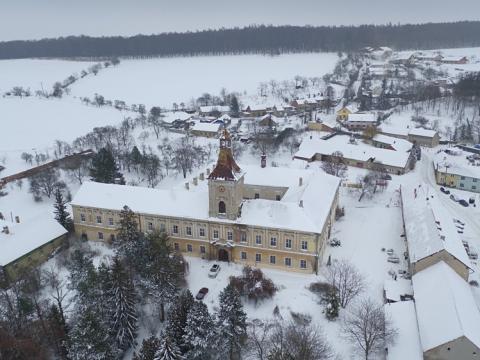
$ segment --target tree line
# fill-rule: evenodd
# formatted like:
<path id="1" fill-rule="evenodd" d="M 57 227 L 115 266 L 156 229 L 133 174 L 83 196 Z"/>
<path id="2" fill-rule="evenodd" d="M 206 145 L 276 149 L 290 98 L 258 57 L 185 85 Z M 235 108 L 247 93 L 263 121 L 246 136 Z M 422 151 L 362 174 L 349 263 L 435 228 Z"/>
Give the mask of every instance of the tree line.
<path id="1" fill-rule="evenodd" d="M 407 49 L 427 49 L 478 46 L 480 41 L 477 35 L 480 31 L 480 21 L 463 21 L 446 23 L 365 25 L 357 26 L 273 26 L 257 25 L 239 28 L 208 30 L 180 33 L 175 32 L 152 35 L 139 35 L 128 37 L 117 36 L 105 37 L 73 36 L 35 40 L 21 40 L 0 42 L 0 59 L 30 58 L 34 57 L 47 58 L 108 58 L 116 56 L 131 57 L 149 57 L 188 56 L 214 54 L 240 54 L 251 53 L 274 54 L 294 52 L 341 51 L 354 51 L 366 46 L 390 46 L 398 50 Z"/>

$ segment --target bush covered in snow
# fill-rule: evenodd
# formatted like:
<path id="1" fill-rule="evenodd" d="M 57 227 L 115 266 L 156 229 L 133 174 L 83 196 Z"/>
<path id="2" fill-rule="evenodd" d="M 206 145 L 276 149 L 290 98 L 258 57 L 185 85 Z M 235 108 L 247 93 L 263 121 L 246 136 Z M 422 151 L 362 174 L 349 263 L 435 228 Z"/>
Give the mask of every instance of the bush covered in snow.
<path id="1" fill-rule="evenodd" d="M 272 281 L 264 276 L 263 272 L 259 269 L 253 268 L 249 266 L 245 266 L 242 271 L 242 275 L 237 277 L 230 277 L 230 284 L 239 292 L 241 296 L 245 297 L 249 300 L 252 300 L 256 303 L 261 300 L 273 297 L 277 289 Z"/>

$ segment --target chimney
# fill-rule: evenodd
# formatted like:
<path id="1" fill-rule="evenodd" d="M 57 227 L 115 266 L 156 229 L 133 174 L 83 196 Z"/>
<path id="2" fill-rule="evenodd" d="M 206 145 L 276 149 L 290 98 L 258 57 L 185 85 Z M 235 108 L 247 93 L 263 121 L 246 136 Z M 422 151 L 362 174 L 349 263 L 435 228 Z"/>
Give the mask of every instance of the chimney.
<path id="1" fill-rule="evenodd" d="M 197 186 L 198 184 L 198 179 L 199 178 L 195 177 L 193 179 L 193 185 Z"/>
<path id="2" fill-rule="evenodd" d="M 263 154 L 261 156 L 261 168 L 265 168 L 266 166 L 266 156 L 267 155 Z"/>
<path id="3" fill-rule="evenodd" d="M 300 200 L 299 205 L 299 207 L 303 208 L 303 200 Z"/>
<path id="4" fill-rule="evenodd" d="M 299 177 L 299 186 L 302 186 L 303 184 L 303 178 L 301 177 Z"/>
<path id="5" fill-rule="evenodd" d="M 207 176 L 210 175 L 210 168 L 207 168 L 206 170 L 206 174 Z"/>
<path id="6" fill-rule="evenodd" d="M 204 173 L 202 173 L 204 172 L 200 173 L 199 178 L 202 182 L 204 179 Z"/>
<path id="7" fill-rule="evenodd" d="M 19 216 L 15 216 L 15 219 L 16 223 L 20 223 L 20 220 Z"/>
<path id="8" fill-rule="evenodd" d="M 189 182 L 186 182 L 185 185 L 186 190 L 189 190 Z"/>

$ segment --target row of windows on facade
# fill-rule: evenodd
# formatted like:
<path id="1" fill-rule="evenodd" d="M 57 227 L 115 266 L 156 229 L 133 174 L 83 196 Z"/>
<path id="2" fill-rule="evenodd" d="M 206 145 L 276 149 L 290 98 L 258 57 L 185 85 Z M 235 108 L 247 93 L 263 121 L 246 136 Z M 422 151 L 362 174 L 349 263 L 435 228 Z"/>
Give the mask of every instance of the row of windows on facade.
<path id="1" fill-rule="evenodd" d="M 269 255 L 269 263 L 273 265 L 277 264 L 277 257 L 274 255 Z M 284 265 L 290 267 L 292 266 L 292 259 L 289 257 L 284 257 Z M 303 269 L 307 269 L 307 261 L 303 259 L 299 260 L 299 267 Z M 248 260 L 248 256 L 247 252 L 240 252 L 241 260 L 245 261 Z M 257 253 L 255 256 L 255 262 L 260 263 L 262 262 L 262 254 Z M 193 252 L 193 244 L 186 244 L 186 252 Z M 206 247 L 202 245 L 199 248 L 201 254 L 206 254 Z M 174 248 L 176 251 L 180 251 L 180 247 L 179 243 L 174 243 Z"/>
<path id="2" fill-rule="evenodd" d="M 308 250 L 308 241 L 302 240 L 300 243 L 300 250 Z M 285 239 L 284 247 L 287 249 L 292 249 L 292 239 Z M 262 245 L 263 243 L 261 235 L 257 234 L 255 237 L 255 245 Z M 192 236 L 193 232 L 191 226 L 186 226 L 185 230 L 186 236 Z M 277 237 L 270 237 L 270 246 L 277 247 Z M 241 232 L 240 241 L 246 243 L 247 241 L 247 235 L 245 232 Z M 179 234 L 179 229 L 178 225 L 172 225 L 172 234 Z M 227 231 L 227 241 L 233 241 L 233 231 Z M 205 228 L 199 228 L 199 237 L 205 237 L 206 235 Z M 219 230 L 213 230 L 213 239 L 219 239 Z M 147 224 L 148 230 L 152 231 L 154 228 L 153 222 L 150 222 Z M 102 222 L 101 216 L 97 216 L 97 223 L 101 224 Z M 165 231 L 165 225 L 161 223 L 160 227 L 160 231 Z M 81 220 L 85 222 L 85 215 L 81 213 Z M 113 225 L 113 218 L 109 218 L 109 225 Z M 103 232 L 102 234 L 102 240 L 103 238 Z"/>

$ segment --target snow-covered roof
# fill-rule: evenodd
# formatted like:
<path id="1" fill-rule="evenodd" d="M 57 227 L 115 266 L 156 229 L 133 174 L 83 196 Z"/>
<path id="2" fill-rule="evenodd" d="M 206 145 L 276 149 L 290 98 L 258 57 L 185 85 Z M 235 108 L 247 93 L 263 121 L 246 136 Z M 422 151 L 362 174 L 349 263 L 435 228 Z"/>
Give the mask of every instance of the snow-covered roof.
<path id="1" fill-rule="evenodd" d="M 410 151 L 413 146 L 414 145 L 410 142 L 406 140 L 388 136 L 381 134 L 377 134 L 373 139 L 373 140 L 381 143 L 390 145 L 392 147 L 397 151 L 407 152 Z"/>
<path id="2" fill-rule="evenodd" d="M 437 133 L 435 130 L 431 130 L 422 128 L 414 128 L 409 131 L 409 135 L 426 137 L 430 138 L 434 137 Z"/>
<path id="3" fill-rule="evenodd" d="M 401 296 L 408 295 L 413 295 L 412 285 L 411 281 L 406 279 L 398 278 L 397 280 L 389 279 L 385 280 L 384 285 L 385 296 L 387 300 L 394 301 L 401 301 Z"/>
<path id="4" fill-rule="evenodd" d="M 442 261 L 421 271 L 412 277 L 419 330 L 422 347 L 424 352 L 464 336 L 474 343 L 478 347 L 480 347 L 480 314 L 469 284 L 463 279 L 447 264 Z"/>
<path id="5" fill-rule="evenodd" d="M 473 154 L 459 150 L 455 150 L 458 152 L 458 155 L 453 155 L 445 153 L 444 151 L 437 153 L 433 156 L 433 161 L 436 168 L 437 166 L 439 171 L 457 175 L 462 176 L 480 179 L 480 166 L 477 166 L 476 164 L 480 164 L 480 160 L 475 161 L 475 164 L 475 165 L 471 164 L 465 157 Z"/>
<path id="6" fill-rule="evenodd" d="M 306 138 L 302 142 L 298 151 L 294 156 L 298 158 L 311 159 L 315 154 L 330 155 L 337 151 L 341 152 L 345 158 L 364 162 L 371 160 L 385 165 L 403 168 L 407 166 L 409 158 L 409 154 L 405 152 L 395 151 L 375 147 L 365 144 L 359 140 L 356 145 L 349 143 L 349 137 L 344 135 L 337 135 L 327 140 L 320 139 L 316 137 Z"/>
<path id="7" fill-rule="evenodd" d="M 390 319 L 392 325 L 397 331 L 394 344 L 390 345 L 386 357 L 387 360 L 423 360 L 423 354 L 420 341 L 414 302 L 412 301 L 401 301 L 394 303 L 389 303 L 385 304 L 384 308 L 386 316 Z"/>
<path id="8" fill-rule="evenodd" d="M 228 112 L 230 111 L 230 107 L 229 106 L 211 105 L 213 106 L 201 106 L 200 108 L 200 112 L 205 113 L 209 113 L 215 111 L 224 112 Z"/>
<path id="9" fill-rule="evenodd" d="M 228 114 L 224 114 L 222 115 L 217 119 L 222 120 L 231 120 L 231 118 Z"/>
<path id="10" fill-rule="evenodd" d="M 10 234 L 0 233 L 0 241 L 1 246 L 0 257 L 0 265 L 5 266 L 23 256 L 53 240 L 67 233 L 66 229 L 61 226 L 56 220 L 49 216 L 41 215 L 29 220 L 28 222 L 14 223 L 0 219 L 0 231 L 7 225 Z"/>
<path id="11" fill-rule="evenodd" d="M 340 179 L 322 172 L 284 168 L 246 166 L 241 168 L 244 174 L 245 185 L 287 187 L 288 189 L 281 201 L 258 199 L 243 201 L 241 217 L 234 221 L 209 217 L 208 181 L 198 181 L 198 186 L 190 185 L 190 190 L 186 190 L 183 186 L 175 189 L 168 190 L 90 182 L 85 182 L 74 197 L 71 205 L 83 207 L 91 207 L 103 209 L 120 210 L 127 204 L 134 212 L 145 214 L 167 216 L 209 221 L 223 222 L 290 230 L 320 233 L 327 218 L 333 201 L 340 183 Z M 299 184 L 299 177 L 303 178 L 302 185 Z M 302 199 L 303 207 L 299 206 Z"/>
<path id="12" fill-rule="evenodd" d="M 374 123 L 376 122 L 376 118 L 375 114 L 371 113 L 353 113 L 355 114 L 350 114 L 348 117 L 348 122 L 367 122 Z"/>
<path id="13" fill-rule="evenodd" d="M 184 121 L 192 118 L 192 115 L 182 111 L 177 111 L 175 112 L 168 112 L 162 113 L 163 117 L 162 116 L 162 121 L 166 123 L 172 123 L 177 120 Z"/>
<path id="14" fill-rule="evenodd" d="M 193 127 L 192 130 L 197 131 L 210 132 L 214 133 L 218 133 L 221 127 L 221 124 L 217 123 L 210 123 L 200 122 L 196 122 Z"/>
<path id="15" fill-rule="evenodd" d="M 402 187 L 402 201 L 406 235 L 410 260 L 413 263 L 444 250 L 452 255 L 466 266 L 470 267 L 470 262 L 467 254 L 455 227 L 452 217 L 435 196 L 435 192 L 425 184 L 420 187 L 414 188 L 406 186 Z"/>

